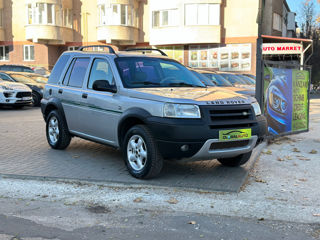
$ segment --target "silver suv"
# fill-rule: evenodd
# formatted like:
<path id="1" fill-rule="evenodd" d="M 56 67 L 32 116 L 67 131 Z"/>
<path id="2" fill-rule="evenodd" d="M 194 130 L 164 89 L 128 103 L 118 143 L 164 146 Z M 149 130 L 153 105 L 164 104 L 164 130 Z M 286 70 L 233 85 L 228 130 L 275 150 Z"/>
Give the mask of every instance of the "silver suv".
<path id="1" fill-rule="evenodd" d="M 266 132 L 266 119 L 261 114 L 259 105 L 254 98 L 239 94 L 217 87 L 207 87 L 190 71 L 184 66 L 163 54 L 144 54 L 147 50 L 132 52 L 125 51 L 116 53 L 110 46 L 105 46 L 110 52 L 100 52 L 84 51 L 85 46 L 78 51 L 64 52 L 54 67 L 44 91 L 44 97 L 41 103 L 43 116 L 46 122 L 46 132 L 49 145 L 55 149 L 65 149 L 69 144 L 72 137 L 78 137 L 119 148 L 123 153 L 124 160 L 130 174 L 137 178 L 150 178 L 159 174 L 163 165 L 163 160 L 201 160 L 216 159 L 222 164 L 228 166 L 241 166 L 249 160 L 252 150 L 263 138 Z"/>

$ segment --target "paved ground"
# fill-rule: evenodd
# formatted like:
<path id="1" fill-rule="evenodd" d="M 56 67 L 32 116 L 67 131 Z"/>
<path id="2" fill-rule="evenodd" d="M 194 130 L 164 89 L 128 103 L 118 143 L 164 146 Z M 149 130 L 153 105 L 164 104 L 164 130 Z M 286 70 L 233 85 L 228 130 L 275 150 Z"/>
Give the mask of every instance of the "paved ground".
<path id="1" fill-rule="evenodd" d="M 172 240 L 200 239 L 217 240 L 276 240 L 280 239 L 285 240 L 311 240 L 317 237 L 318 226 L 309 224 L 298 224 L 294 223 L 234 217 L 220 216 L 202 213 L 202 214 L 183 212 L 174 212 L 154 210 L 153 211 L 137 209 L 133 210 L 129 208 L 93 206 L 69 206 L 59 203 L 53 203 L 34 201 L 10 200 L 0 199 L 0 240 L 45 240 L 49 239 L 58 240 L 103 240 L 114 239 L 161 240 L 165 239 Z"/>
<path id="2" fill-rule="evenodd" d="M 42 118 L 39 108 L 27 108 L 22 110 L 4 109 L 0 110 L 0 174 L 4 174 L 19 177 L 25 176 L 70 179 L 75 179 L 97 181 L 114 182 L 130 184 L 137 184 L 154 185 L 166 187 L 178 187 L 190 189 L 199 189 L 213 191 L 238 192 L 243 184 L 259 153 L 260 152 L 256 152 L 250 161 L 242 168 L 229 168 L 223 167 L 216 161 L 211 161 L 183 164 L 166 162 L 163 172 L 157 179 L 145 181 L 135 179 L 129 175 L 124 165 L 120 152 L 106 146 L 94 143 L 77 138 L 73 139 L 70 146 L 64 151 L 51 150 L 46 141 L 45 134 L 45 124 Z"/>

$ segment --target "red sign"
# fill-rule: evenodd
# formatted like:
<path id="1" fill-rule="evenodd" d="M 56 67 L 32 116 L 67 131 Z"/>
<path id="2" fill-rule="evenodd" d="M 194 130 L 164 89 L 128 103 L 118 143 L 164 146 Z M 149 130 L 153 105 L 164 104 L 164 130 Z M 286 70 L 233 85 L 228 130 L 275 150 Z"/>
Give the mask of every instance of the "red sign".
<path id="1" fill-rule="evenodd" d="M 301 44 L 291 43 L 267 43 L 263 44 L 263 54 L 268 55 L 268 54 L 271 55 L 290 54 L 302 54 L 303 52 L 303 47 Z"/>

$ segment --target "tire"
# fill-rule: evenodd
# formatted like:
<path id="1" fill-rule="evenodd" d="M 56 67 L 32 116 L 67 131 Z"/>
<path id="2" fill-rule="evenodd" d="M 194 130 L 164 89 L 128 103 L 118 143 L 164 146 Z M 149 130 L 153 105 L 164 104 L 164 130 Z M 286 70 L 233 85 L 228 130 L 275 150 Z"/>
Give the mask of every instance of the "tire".
<path id="1" fill-rule="evenodd" d="M 48 143 L 51 147 L 51 148 L 56 149 L 62 150 L 68 147 L 70 143 L 71 139 L 71 136 L 68 130 L 67 125 L 63 117 L 55 110 L 49 113 L 46 122 L 46 135 Z"/>
<path id="2" fill-rule="evenodd" d="M 235 157 L 229 158 L 223 158 L 217 160 L 224 166 L 231 167 L 238 167 L 243 165 L 249 161 L 252 153 L 252 151 Z"/>
<path id="3" fill-rule="evenodd" d="M 39 94 L 37 93 L 32 93 L 32 106 L 37 107 L 35 106 L 40 106 L 41 98 Z"/>
<path id="4" fill-rule="evenodd" d="M 126 134 L 122 145 L 122 149 L 125 163 L 129 172 L 133 177 L 141 179 L 148 179 L 152 178 L 156 176 L 161 172 L 163 165 L 163 159 L 158 149 L 157 144 L 149 129 L 143 125 L 136 125 L 130 129 Z"/>

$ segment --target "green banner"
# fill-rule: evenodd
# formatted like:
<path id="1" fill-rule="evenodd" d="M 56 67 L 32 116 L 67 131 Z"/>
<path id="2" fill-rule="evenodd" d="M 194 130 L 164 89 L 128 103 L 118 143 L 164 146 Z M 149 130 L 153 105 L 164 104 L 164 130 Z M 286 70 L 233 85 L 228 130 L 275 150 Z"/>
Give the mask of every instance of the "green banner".
<path id="1" fill-rule="evenodd" d="M 292 77 L 292 83 L 293 87 L 292 88 L 293 105 L 292 118 L 292 131 L 298 131 L 307 130 L 309 121 L 308 116 L 308 100 L 309 72 L 307 71 L 297 70 L 293 70 Z"/>

